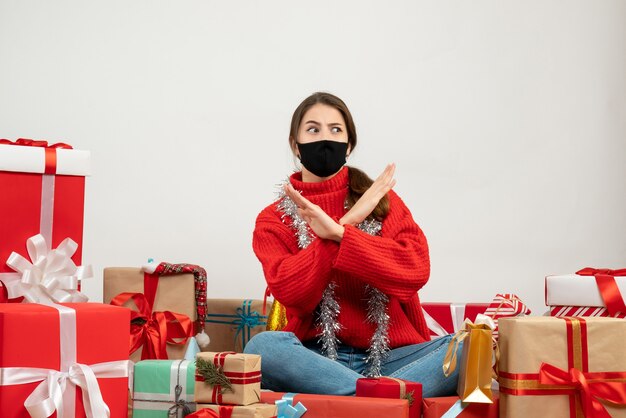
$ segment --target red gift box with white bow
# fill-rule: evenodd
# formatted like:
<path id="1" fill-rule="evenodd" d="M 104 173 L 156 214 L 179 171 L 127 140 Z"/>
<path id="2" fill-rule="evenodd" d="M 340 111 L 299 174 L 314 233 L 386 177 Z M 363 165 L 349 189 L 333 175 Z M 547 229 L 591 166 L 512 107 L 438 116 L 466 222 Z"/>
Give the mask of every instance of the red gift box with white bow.
<path id="1" fill-rule="evenodd" d="M 130 364 L 128 357 L 128 343 L 130 339 L 130 309 L 95 303 L 81 303 L 59 304 L 48 306 L 31 303 L 2 303 L 0 307 L 0 418 L 58 417 L 127 417 Z"/>
<path id="2" fill-rule="evenodd" d="M 90 174 L 90 155 L 88 151 L 75 150 L 65 143 L 49 144 L 45 141 L 36 141 L 21 139 L 14 141 L 0 139 L 0 217 L 0 281 L 4 282 L 15 279 L 20 275 L 5 263 L 13 251 L 23 255 L 28 253 L 26 243 L 29 238 L 41 233 L 49 250 L 58 247 L 68 237 L 78 246 L 70 258 L 77 265 L 81 264 L 83 229 L 85 176 Z"/>

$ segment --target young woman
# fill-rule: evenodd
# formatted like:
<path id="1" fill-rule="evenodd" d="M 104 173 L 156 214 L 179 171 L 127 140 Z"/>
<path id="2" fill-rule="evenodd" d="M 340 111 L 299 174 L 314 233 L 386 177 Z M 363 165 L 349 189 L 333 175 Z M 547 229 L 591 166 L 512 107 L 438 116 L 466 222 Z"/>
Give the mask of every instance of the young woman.
<path id="1" fill-rule="evenodd" d="M 453 394 L 457 383 L 456 373 L 447 378 L 442 374 L 442 364 L 450 337 L 430 340 L 417 292 L 428 281 L 430 269 L 427 241 L 405 204 L 393 191 L 395 164 L 389 164 L 375 182 L 357 168 L 345 166 L 346 160 L 357 145 L 357 134 L 351 114 L 342 100 L 328 93 L 315 93 L 303 101 L 293 113 L 289 138 L 291 149 L 302 165 L 301 171 L 293 174 L 281 189 L 279 200 L 265 208 L 258 216 L 253 237 L 253 249 L 261 263 L 270 292 L 286 308 L 287 324 L 283 331 L 269 331 L 258 334 L 246 344 L 245 352 L 262 355 L 262 384 L 266 388 L 278 391 L 348 395 L 354 394 L 356 379 L 366 376 L 390 376 L 423 383 L 424 397 Z"/>

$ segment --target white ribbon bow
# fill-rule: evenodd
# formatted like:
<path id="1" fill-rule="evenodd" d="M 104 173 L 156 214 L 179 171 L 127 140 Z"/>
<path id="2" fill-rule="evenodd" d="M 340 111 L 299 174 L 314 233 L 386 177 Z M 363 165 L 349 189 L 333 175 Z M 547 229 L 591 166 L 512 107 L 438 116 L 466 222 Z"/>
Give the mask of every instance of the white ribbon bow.
<path id="1" fill-rule="evenodd" d="M 90 418 L 110 417 L 110 411 L 102 397 L 98 383 L 97 378 L 112 378 L 129 376 L 130 361 L 115 361 L 91 365 L 73 363 L 67 372 L 63 372 L 56 370 L 33 368 L 0 368 L 0 385 L 14 385 L 42 381 L 25 401 L 24 405 L 32 418 L 47 418 L 56 411 L 58 417 L 74 416 L 71 410 L 65 415 L 63 397 L 66 390 L 74 391 L 76 386 L 81 387 L 86 416 Z"/>
<path id="2" fill-rule="evenodd" d="M 56 249 L 49 251 L 44 237 L 39 234 L 27 239 L 27 250 L 31 261 L 17 253 L 13 252 L 6 262 L 9 267 L 21 274 L 4 280 L 10 298 L 24 296 L 26 300 L 32 303 L 39 303 L 43 304 L 84 302 L 88 301 L 88 297 L 77 290 L 79 281 L 93 276 L 91 265 L 77 267 L 71 259 L 79 245 L 70 238 L 66 238 Z"/>

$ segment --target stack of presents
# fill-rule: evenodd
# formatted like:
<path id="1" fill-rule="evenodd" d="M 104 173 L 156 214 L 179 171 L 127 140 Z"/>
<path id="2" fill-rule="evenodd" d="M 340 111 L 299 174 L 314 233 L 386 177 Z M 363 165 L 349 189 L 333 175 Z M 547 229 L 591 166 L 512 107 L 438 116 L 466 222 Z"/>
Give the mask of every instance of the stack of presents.
<path id="1" fill-rule="evenodd" d="M 626 417 L 626 272 L 586 268 L 575 274 L 547 277 L 544 285 L 549 314 L 535 317 L 516 295 L 500 294 L 487 304 L 423 303 L 423 310 L 433 338 L 454 334 L 442 371 L 448 374 L 459 369 L 458 396 L 422 399 L 421 384 L 385 377 L 359 379 L 355 396 L 332 396 L 261 391 L 261 357 L 241 353 L 252 336 L 267 329 L 268 318 L 263 300 L 207 300 L 205 269 L 196 265 L 152 262 L 132 268 L 111 267 L 104 270 L 104 304 L 88 302 L 79 285 L 93 274 L 81 261 L 85 176 L 89 174 L 89 153 L 72 149 L 69 145 L 26 140 L 0 140 L 0 399 L 0 418 L 48 417 L 133 418 L 180 417 L 268 418 L 375 417 L 399 418 L 470 417 Z M 462 342 L 463 346 L 457 359 L 455 347 Z"/>

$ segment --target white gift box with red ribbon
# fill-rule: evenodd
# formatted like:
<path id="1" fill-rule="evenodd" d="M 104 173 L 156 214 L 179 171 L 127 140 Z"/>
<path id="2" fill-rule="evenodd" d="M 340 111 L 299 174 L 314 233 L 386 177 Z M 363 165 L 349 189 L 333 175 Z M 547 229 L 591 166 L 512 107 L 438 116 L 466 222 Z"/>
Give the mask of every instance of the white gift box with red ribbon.
<path id="1" fill-rule="evenodd" d="M 606 299 L 612 299 L 619 304 L 620 300 L 622 304 L 624 304 L 626 292 L 626 270 L 583 269 L 578 272 L 585 272 L 585 275 L 579 274 L 553 275 L 545 277 L 545 302 L 547 306 L 568 306 L 591 307 L 607 307 Z M 615 275 L 607 274 L 587 275 L 595 270 L 601 272 L 614 272 L 619 274 Z M 606 295 L 603 295 L 602 283 L 597 280 L 604 280 L 607 285 L 606 291 Z M 614 310 L 621 311 L 619 305 Z"/>

